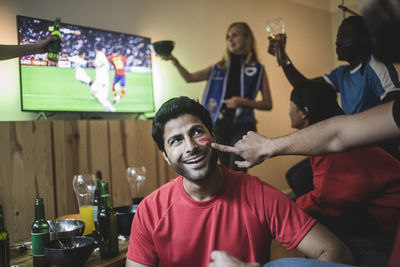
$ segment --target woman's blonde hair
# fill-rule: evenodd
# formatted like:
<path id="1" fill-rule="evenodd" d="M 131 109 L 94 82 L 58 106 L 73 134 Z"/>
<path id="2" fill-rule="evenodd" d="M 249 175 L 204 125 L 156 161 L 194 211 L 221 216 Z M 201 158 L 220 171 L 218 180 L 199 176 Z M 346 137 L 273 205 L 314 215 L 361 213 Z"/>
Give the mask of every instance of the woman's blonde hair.
<path id="1" fill-rule="evenodd" d="M 258 56 L 256 50 L 256 42 L 253 33 L 247 23 L 243 22 L 235 22 L 230 25 L 227 30 L 227 34 L 233 27 L 238 27 L 242 32 L 242 33 L 246 39 L 245 46 L 245 56 L 246 56 L 245 60 L 246 64 L 259 62 Z M 222 59 L 217 63 L 220 68 L 225 69 L 230 58 L 232 54 L 228 49 L 227 47 L 226 50 Z"/>

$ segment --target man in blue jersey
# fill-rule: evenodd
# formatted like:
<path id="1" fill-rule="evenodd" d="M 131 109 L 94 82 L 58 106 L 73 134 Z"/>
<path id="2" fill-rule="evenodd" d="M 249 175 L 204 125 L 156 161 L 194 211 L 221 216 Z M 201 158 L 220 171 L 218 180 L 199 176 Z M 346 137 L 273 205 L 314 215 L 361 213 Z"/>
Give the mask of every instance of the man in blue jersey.
<path id="1" fill-rule="evenodd" d="M 330 83 L 340 94 L 341 104 L 343 111 L 347 114 L 353 114 L 358 113 L 376 106 L 380 104 L 394 99 L 396 95 L 400 95 L 400 84 L 397 73 L 393 65 L 388 63 L 383 63 L 377 60 L 371 54 L 370 36 L 362 16 L 351 16 L 343 20 L 338 30 L 336 42 L 336 51 L 338 59 L 342 61 L 346 61 L 349 65 L 342 65 L 336 68 L 329 73 L 317 78 L 309 79 L 297 70 L 286 53 L 284 41 L 270 39 L 269 53 L 275 55 L 276 51 L 282 55 L 280 64 L 289 82 L 295 87 L 308 80 L 312 80 Z M 287 181 L 294 193 L 292 198 L 295 198 L 313 189 L 312 178 L 312 171 L 308 159 L 305 159 L 290 168 L 286 175 Z M 396 144 L 386 144 L 382 147 L 398 159 L 400 158 L 400 153 Z"/>
<path id="2" fill-rule="evenodd" d="M 354 114 L 376 106 L 382 102 L 393 100 L 396 95 L 400 94 L 400 84 L 397 73 L 392 64 L 383 63 L 375 59 L 371 54 L 370 37 L 362 16 L 351 16 L 343 20 L 338 30 L 336 43 L 336 52 L 339 60 L 348 62 L 348 65 L 342 65 L 334 69 L 328 74 L 312 79 L 317 81 L 329 83 L 340 93 L 342 108 L 346 114 Z M 293 87 L 297 86 L 308 79 L 296 69 L 286 53 L 283 42 L 271 39 L 269 50 L 270 54 L 275 54 L 275 51 L 279 50 L 283 58 L 281 64 L 286 77 Z"/>

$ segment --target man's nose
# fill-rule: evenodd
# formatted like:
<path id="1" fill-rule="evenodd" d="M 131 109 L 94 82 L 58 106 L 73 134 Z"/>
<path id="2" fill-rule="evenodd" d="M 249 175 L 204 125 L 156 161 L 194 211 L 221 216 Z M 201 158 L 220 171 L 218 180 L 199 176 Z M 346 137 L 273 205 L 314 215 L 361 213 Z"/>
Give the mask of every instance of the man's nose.
<path id="1" fill-rule="evenodd" d="M 190 152 L 194 150 L 195 148 L 199 147 L 199 145 L 193 138 L 189 137 L 188 137 L 186 138 L 185 139 L 185 148 L 186 152 Z"/>

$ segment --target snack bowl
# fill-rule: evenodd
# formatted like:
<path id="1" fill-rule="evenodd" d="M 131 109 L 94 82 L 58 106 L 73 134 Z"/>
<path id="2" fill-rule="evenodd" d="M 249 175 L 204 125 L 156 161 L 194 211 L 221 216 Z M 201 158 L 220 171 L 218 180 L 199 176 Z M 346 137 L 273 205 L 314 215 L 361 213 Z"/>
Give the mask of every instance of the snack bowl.
<path id="1" fill-rule="evenodd" d="M 53 220 L 48 220 L 50 231 L 50 240 L 51 240 L 70 237 L 76 236 L 80 236 L 84 233 L 85 224 L 83 221 L 75 219 L 57 219 Z"/>
<path id="2" fill-rule="evenodd" d="M 114 208 L 114 209 L 116 213 L 116 217 L 118 229 L 118 233 L 119 235 L 128 236 L 130 235 L 132 221 L 138 205 L 130 205 L 128 206 L 123 206 Z"/>
<path id="3" fill-rule="evenodd" d="M 170 40 L 162 40 L 164 41 L 160 41 L 152 43 L 151 46 L 152 50 L 156 53 L 157 56 L 164 57 L 169 56 L 174 48 L 175 42 Z"/>
<path id="4" fill-rule="evenodd" d="M 94 238 L 90 237 L 82 236 L 75 236 L 71 237 L 53 240 L 50 241 L 45 244 L 45 252 L 51 264 L 59 267 L 76 266 L 82 266 L 90 256 L 95 247 L 95 242 Z"/>

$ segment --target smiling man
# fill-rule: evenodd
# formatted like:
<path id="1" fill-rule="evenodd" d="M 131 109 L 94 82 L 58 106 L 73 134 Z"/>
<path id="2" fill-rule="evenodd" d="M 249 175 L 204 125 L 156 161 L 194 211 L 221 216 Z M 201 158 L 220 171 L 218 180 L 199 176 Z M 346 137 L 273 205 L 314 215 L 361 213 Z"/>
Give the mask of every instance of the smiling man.
<path id="1" fill-rule="evenodd" d="M 170 100 L 163 104 L 156 114 L 153 122 L 152 135 L 165 159 L 180 175 L 175 179 L 156 190 L 142 201 L 133 220 L 126 266 L 157 266 L 160 260 L 164 266 L 209 266 L 211 251 L 222 250 L 246 262 L 254 262 L 250 265 L 258 266 L 269 261 L 269 255 L 271 240 L 275 239 L 280 242 L 288 249 L 296 248 L 308 257 L 322 260 L 349 263 L 354 259 L 347 247 L 333 234 L 302 211 L 281 192 L 251 175 L 230 170 L 217 164 L 217 153 L 208 145 L 215 141 L 210 114 L 201 104 L 187 97 L 179 97 Z"/>

